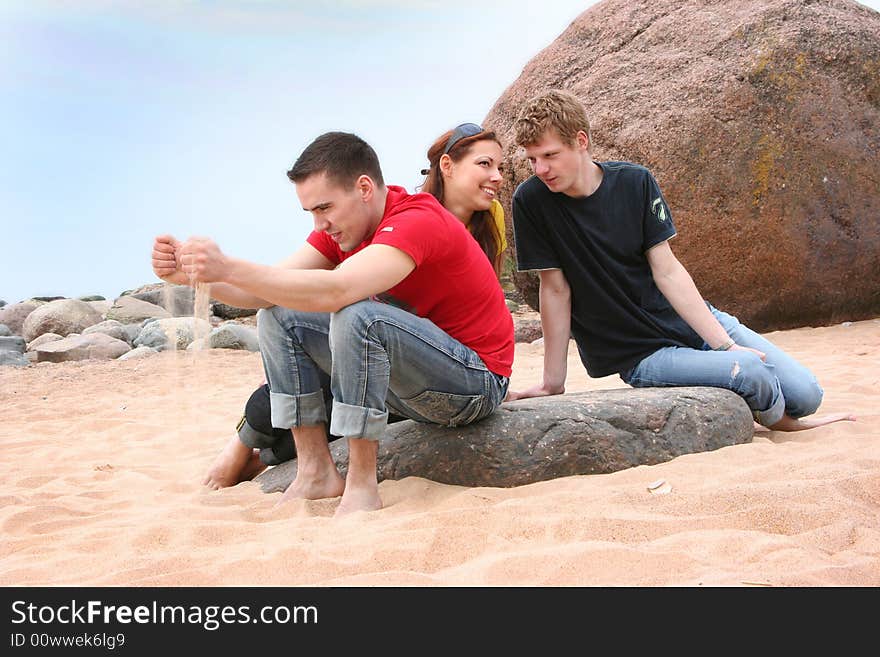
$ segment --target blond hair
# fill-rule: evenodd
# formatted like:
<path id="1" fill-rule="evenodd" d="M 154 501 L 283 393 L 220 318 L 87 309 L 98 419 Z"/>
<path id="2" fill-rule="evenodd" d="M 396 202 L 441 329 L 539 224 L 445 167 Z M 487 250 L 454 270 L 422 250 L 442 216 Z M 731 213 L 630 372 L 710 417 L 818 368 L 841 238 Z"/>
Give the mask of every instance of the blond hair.
<path id="1" fill-rule="evenodd" d="M 555 130 L 563 141 L 569 145 L 574 145 L 578 131 L 583 131 L 590 137 L 590 127 L 584 106 L 578 98 L 571 93 L 559 90 L 552 90 L 533 98 L 523 107 L 514 124 L 516 144 L 520 146 L 528 146 L 539 141 L 546 132 L 551 129 Z"/>

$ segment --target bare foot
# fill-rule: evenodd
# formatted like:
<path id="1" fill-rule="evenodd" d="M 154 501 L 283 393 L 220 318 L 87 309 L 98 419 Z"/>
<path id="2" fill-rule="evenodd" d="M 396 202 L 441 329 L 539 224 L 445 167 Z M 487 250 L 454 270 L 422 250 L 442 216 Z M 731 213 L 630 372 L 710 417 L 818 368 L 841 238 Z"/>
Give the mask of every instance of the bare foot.
<path id="1" fill-rule="evenodd" d="M 345 481 L 335 467 L 330 470 L 326 470 L 316 474 L 308 475 L 304 473 L 298 472 L 294 480 L 287 488 L 276 506 L 283 504 L 293 499 L 305 499 L 314 500 L 338 497 L 343 494 L 345 487 Z"/>
<path id="2" fill-rule="evenodd" d="M 267 466 L 260 461 L 258 452 L 243 444 L 237 436 L 233 436 L 215 460 L 202 483 L 215 490 L 226 487 L 233 486 L 243 481 L 248 481 L 264 470 Z"/>
<path id="3" fill-rule="evenodd" d="M 372 511 L 379 510 L 383 508 L 381 500 L 376 487 L 355 487 L 348 485 L 343 493 L 341 502 L 333 517 L 340 517 L 358 511 Z"/>
<path id="4" fill-rule="evenodd" d="M 798 419 L 792 418 L 786 415 L 777 423 L 768 428 L 774 431 L 798 431 L 811 429 L 841 421 L 856 421 L 857 419 L 855 415 L 848 413 L 837 413 L 823 416 L 811 417 Z"/>

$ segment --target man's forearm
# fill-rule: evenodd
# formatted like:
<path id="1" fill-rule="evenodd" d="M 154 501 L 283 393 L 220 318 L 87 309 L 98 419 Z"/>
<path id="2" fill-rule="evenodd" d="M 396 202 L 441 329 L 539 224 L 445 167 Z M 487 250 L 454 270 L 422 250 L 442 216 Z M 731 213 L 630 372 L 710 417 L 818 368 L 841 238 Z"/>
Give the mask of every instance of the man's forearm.
<path id="1" fill-rule="evenodd" d="M 684 267 L 680 265 L 664 276 L 658 276 L 655 280 L 660 290 L 675 310 L 690 327 L 713 349 L 725 344 L 729 339 L 728 334 L 710 311 L 691 277 Z"/>
<path id="2" fill-rule="evenodd" d="M 543 383 L 544 387 L 554 392 L 561 391 L 564 387 L 567 376 L 567 358 L 571 319 L 571 304 L 570 289 L 550 289 L 542 284 L 540 292 L 540 302 L 542 326 L 544 341 L 544 360 Z"/>
<path id="3" fill-rule="evenodd" d="M 265 308 L 273 305 L 271 302 L 249 293 L 234 286 L 227 283 L 217 282 L 209 284 L 211 298 L 215 299 L 225 304 L 239 308 Z"/>
<path id="4" fill-rule="evenodd" d="M 258 264 L 243 260 L 230 259 L 230 266 L 225 285 L 221 293 L 229 296 L 259 304 L 251 307 L 263 307 L 275 305 L 311 312 L 333 312 L 350 302 L 343 300 L 338 278 L 332 271 L 319 269 L 315 270 L 288 269 Z M 218 294 L 214 294 L 212 285 L 212 296 L 225 302 Z"/>

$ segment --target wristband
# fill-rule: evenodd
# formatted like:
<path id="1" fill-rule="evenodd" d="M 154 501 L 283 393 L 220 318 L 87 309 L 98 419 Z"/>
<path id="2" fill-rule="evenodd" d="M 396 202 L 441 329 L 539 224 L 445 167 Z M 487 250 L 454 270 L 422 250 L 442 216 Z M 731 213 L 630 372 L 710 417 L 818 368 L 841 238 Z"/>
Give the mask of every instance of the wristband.
<path id="1" fill-rule="evenodd" d="M 729 338 L 728 340 L 719 346 L 713 349 L 715 351 L 726 351 L 736 344 L 734 340 Z"/>

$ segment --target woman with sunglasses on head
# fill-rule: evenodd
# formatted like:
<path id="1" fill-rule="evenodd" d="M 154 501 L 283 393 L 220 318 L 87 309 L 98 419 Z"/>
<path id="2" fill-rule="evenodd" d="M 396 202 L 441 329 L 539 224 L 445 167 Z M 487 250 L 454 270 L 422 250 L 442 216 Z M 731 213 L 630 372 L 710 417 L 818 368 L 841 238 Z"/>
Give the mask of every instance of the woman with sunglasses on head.
<path id="1" fill-rule="evenodd" d="M 464 123 L 440 136 L 431 146 L 428 151 L 429 168 L 421 171 L 427 177 L 420 190 L 433 195 L 467 227 L 493 265 L 496 275 L 500 275 L 506 246 L 504 212 L 496 197 L 502 181 L 502 147 L 494 131 L 484 130 L 481 126 L 471 123 Z"/>
<path id="2" fill-rule="evenodd" d="M 472 123 L 464 123 L 440 136 L 428 150 L 429 168 L 421 170 L 426 179 L 419 191 L 431 194 L 466 226 L 492 264 L 496 274 L 500 276 L 504 253 L 506 249 L 504 211 L 496 198 L 502 179 L 502 148 L 496 134 Z M 237 428 L 238 440 L 254 449 L 253 458 L 240 470 L 230 471 L 227 464 L 231 461 L 222 453 L 203 480 L 204 484 L 215 489 L 230 486 L 253 478 L 268 467 L 296 457 L 293 438 L 290 430 L 274 429 L 271 424 L 268 384 L 263 384 L 251 395 Z M 391 414 L 389 422 L 406 419 Z M 337 436 L 328 435 L 328 440 L 335 440 Z M 234 441 L 226 449 L 235 449 Z"/>

